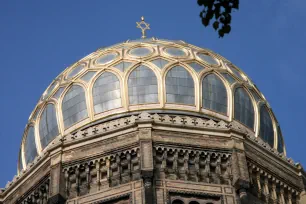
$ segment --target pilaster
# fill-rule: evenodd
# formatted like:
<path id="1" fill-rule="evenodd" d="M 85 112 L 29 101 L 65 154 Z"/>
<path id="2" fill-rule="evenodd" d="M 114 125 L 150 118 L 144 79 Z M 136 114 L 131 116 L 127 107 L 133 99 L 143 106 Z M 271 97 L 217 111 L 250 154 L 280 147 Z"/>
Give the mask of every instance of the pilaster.
<path id="1" fill-rule="evenodd" d="M 241 139 L 234 139 L 234 146 L 232 156 L 232 166 L 233 180 L 233 184 L 235 188 L 236 189 L 241 201 L 243 204 L 248 202 L 247 194 L 246 192 L 248 188 L 249 190 L 249 183 L 250 181 L 249 176 L 249 172 L 245 155 L 243 143 Z"/>
<path id="2" fill-rule="evenodd" d="M 61 204 L 65 203 L 66 199 L 65 190 L 65 183 L 64 174 L 62 170 L 62 161 L 61 163 L 62 158 L 62 154 L 61 149 L 57 149 L 50 154 L 51 165 L 50 172 L 50 186 L 48 204 Z"/>
<path id="3" fill-rule="evenodd" d="M 144 193 L 145 197 L 144 199 L 146 204 L 153 204 L 155 199 L 154 193 L 153 178 L 153 156 L 152 135 L 152 124 L 150 120 L 149 120 L 138 125 L 139 129 L 140 156 L 141 154 L 141 173 L 143 178 L 144 186 Z"/>

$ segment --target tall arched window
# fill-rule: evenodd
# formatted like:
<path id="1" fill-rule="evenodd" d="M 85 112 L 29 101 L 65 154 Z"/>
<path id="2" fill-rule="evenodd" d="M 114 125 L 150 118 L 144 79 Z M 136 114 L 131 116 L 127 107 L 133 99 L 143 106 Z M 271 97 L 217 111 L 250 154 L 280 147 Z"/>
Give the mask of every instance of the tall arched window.
<path id="1" fill-rule="evenodd" d="M 25 156 L 26 165 L 27 165 L 33 161 L 37 155 L 37 152 L 35 140 L 35 136 L 34 127 L 30 126 L 27 131 L 26 138 L 24 146 L 24 150 Z"/>
<path id="2" fill-rule="evenodd" d="M 18 168 L 19 174 L 22 169 L 23 171 L 23 165 L 22 158 L 21 149 L 19 152 L 18 164 Z"/>
<path id="3" fill-rule="evenodd" d="M 251 98 L 250 97 L 248 93 L 242 88 L 237 88 L 235 92 L 234 99 L 234 118 L 241 122 L 247 126 L 253 129 L 254 127 L 254 109 Z"/>
<path id="4" fill-rule="evenodd" d="M 166 88 L 166 99 L 167 103 L 178 103 L 183 104 L 194 105 L 195 103 L 194 90 L 194 83 L 193 79 L 187 70 L 181 66 L 175 66 L 169 70 L 166 76 L 166 82 L 165 80 Z"/>
<path id="5" fill-rule="evenodd" d="M 281 130 L 279 125 L 278 127 L 278 143 L 277 148 L 278 152 L 283 153 L 284 149 L 284 143 Z"/>
<path id="6" fill-rule="evenodd" d="M 65 129 L 66 129 L 70 127 L 76 123 L 88 117 L 88 113 L 87 111 L 85 94 L 84 90 L 81 86 L 77 85 L 73 85 L 65 95 L 65 96 L 62 103 L 62 111 Z"/>
<path id="7" fill-rule="evenodd" d="M 45 108 L 40 118 L 39 127 L 39 134 L 42 147 L 43 148 L 44 148 L 59 134 L 59 130 L 57 120 L 55 108 L 53 104 L 48 104 Z"/>
<path id="8" fill-rule="evenodd" d="M 205 77 L 202 82 L 202 106 L 207 109 L 213 110 L 220 113 L 226 114 L 227 112 L 227 92 L 225 86 L 220 78 L 214 74 L 210 74 L 206 76 Z"/>
<path id="9" fill-rule="evenodd" d="M 274 132 L 273 127 L 272 120 L 269 113 L 266 105 L 262 105 L 260 109 L 260 127 L 259 136 L 272 147 L 274 147 Z"/>
<path id="10" fill-rule="evenodd" d="M 108 72 L 104 72 L 95 82 L 93 88 L 93 98 L 94 112 L 96 113 L 100 113 L 109 110 L 121 107 L 121 99 L 120 84 L 119 80 L 115 74 Z"/>
<path id="11" fill-rule="evenodd" d="M 154 72 L 151 69 L 144 65 L 140 65 L 130 73 L 128 80 L 128 87 L 129 103 L 132 104 L 157 103 L 158 103 L 158 86 L 157 79 Z"/>

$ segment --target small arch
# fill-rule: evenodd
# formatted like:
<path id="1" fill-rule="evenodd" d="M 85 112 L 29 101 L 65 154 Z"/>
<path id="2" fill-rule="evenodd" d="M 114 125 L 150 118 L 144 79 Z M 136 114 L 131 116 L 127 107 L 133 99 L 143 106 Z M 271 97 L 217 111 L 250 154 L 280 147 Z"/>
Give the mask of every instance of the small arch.
<path id="1" fill-rule="evenodd" d="M 33 162 L 35 158 L 38 154 L 35 141 L 35 131 L 33 126 L 29 126 L 29 129 L 28 127 L 27 132 L 24 145 L 24 149 L 25 159 L 26 165 L 27 165 L 32 162 Z"/>
<path id="2" fill-rule="evenodd" d="M 120 79 L 114 74 L 110 72 L 105 72 L 99 76 L 95 81 L 93 85 L 92 91 L 93 103 L 93 109 L 95 114 L 96 114 L 113 109 L 114 109 L 118 108 L 122 106 L 121 97 Z"/>
<path id="3" fill-rule="evenodd" d="M 190 201 L 189 204 L 201 204 L 199 202 L 195 201 Z"/>
<path id="4" fill-rule="evenodd" d="M 185 203 L 181 200 L 177 199 L 173 201 L 172 200 L 172 204 L 183 204 Z"/>
<path id="5" fill-rule="evenodd" d="M 191 75 L 184 67 L 178 65 L 173 67 L 167 72 L 165 79 L 166 91 L 166 102 L 169 103 L 175 103 L 191 105 L 195 105 L 195 88 L 194 81 Z"/>
<path id="6" fill-rule="evenodd" d="M 221 79 L 216 75 L 212 73 L 205 76 L 202 81 L 202 106 L 203 108 L 212 110 L 220 113 L 227 114 L 228 102 L 227 91 L 225 86 Z"/>
<path id="7" fill-rule="evenodd" d="M 57 119 L 56 110 L 54 104 L 50 103 L 45 107 L 45 108 L 40 117 L 39 124 L 39 136 L 41 145 L 43 149 L 57 136 L 59 135 L 59 129 Z"/>
<path id="8" fill-rule="evenodd" d="M 274 135 L 273 122 L 270 114 L 268 109 L 266 105 L 262 105 L 260 108 L 260 124 L 259 137 L 263 139 L 266 142 L 272 147 L 274 147 Z"/>
<path id="9" fill-rule="evenodd" d="M 158 103 L 159 102 L 158 97 L 158 83 L 157 78 L 154 72 L 148 67 L 142 64 L 130 72 L 127 83 L 128 85 L 128 90 L 129 104 L 133 105 L 138 104 L 154 103 Z"/>
<path id="10" fill-rule="evenodd" d="M 83 88 L 79 85 L 72 85 L 69 89 L 64 96 L 62 103 L 62 113 L 64 124 L 64 128 L 66 129 L 70 127 L 76 123 L 88 117 L 88 109 L 87 111 L 85 92 Z"/>
<path id="11" fill-rule="evenodd" d="M 234 99 L 234 118 L 252 129 L 254 129 L 254 116 L 255 116 L 254 112 L 254 108 L 251 97 L 250 96 L 244 88 L 240 87 L 239 87 L 235 90 Z"/>

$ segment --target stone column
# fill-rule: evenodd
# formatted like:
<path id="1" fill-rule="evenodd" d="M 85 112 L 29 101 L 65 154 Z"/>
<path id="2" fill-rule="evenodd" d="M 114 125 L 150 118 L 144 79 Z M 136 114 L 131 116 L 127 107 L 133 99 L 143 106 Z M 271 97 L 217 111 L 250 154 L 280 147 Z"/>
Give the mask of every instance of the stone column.
<path id="1" fill-rule="evenodd" d="M 152 136 L 152 131 L 151 129 L 152 125 L 150 121 L 144 121 L 143 123 L 139 123 L 138 125 L 139 129 L 139 141 L 140 145 L 141 165 L 141 173 L 143 178 L 144 186 L 144 191 L 145 197 L 144 199 L 146 204 L 153 204 L 155 201 L 153 182 L 153 157 Z"/>
<path id="2" fill-rule="evenodd" d="M 61 156 L 62 156 L 61 150 L 60 148 L 50 152 L 51 162 L 50 178 L 49 195 L 48 204 L 61 204 L 65 203 L 66 199 L 65 188 L 65 183 L 64 174 L 62 170 Z"/>
<path id="3" fill-rule="evenodd" d="M 284 186 L 282 182 L 280 185 L 280 196 L 279 200 L 281 204 L 285 204 L 284 191 Z"/>

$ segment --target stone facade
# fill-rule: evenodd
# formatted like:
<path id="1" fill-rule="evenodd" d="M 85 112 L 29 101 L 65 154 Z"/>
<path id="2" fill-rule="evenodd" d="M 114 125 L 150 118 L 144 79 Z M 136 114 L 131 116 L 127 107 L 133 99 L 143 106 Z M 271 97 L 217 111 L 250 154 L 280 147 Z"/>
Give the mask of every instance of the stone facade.
<path id="1" fill-rule="evenodd" d="M 6 204 L 13 203 L 69 203 L 73 204 L 84 203 L 126 204 L 130 203 L 141 204 L 169 204 L 174 203 L 203 204 L 274 203 L 290 204 L 305 203 L 305 174 L 302 167 L 267 145 L 258 138 L 247 128 L 235 121 L 230 123 L 219 120 L 214 120 L 197 116 L 180 115 L 172 113 L 157 113 L 151 112 L 137 113 L 120 117 L 81 129 L 76 132 L 54 140 L 52 144 L 24 170 L 0 191 L 0 203 Z"/>

